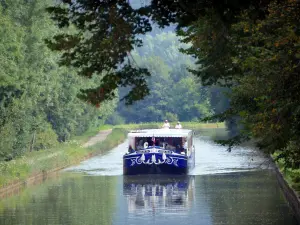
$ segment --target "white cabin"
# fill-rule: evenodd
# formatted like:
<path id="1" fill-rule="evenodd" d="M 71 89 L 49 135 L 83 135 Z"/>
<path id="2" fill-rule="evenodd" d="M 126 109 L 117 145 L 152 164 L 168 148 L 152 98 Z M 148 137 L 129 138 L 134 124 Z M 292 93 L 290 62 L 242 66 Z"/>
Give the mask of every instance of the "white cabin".
<path id="1" fill-rule="evenodd" d="M 146 129 L 144 130 L 134 130 L 129 132 L 128 135 L 129 146 L 136 151 L 144 149 L 149 146 L 153 146 L 160 147 L 164 149 L 180 152 L 184 149 L 189 156 L 192 149 L 193 143 L 193 131 L 188 129 Z"/>

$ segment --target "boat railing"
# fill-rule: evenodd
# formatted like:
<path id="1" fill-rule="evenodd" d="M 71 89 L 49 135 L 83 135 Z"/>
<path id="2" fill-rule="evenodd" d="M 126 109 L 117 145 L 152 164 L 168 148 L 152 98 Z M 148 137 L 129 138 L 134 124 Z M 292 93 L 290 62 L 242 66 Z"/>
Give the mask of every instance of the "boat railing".
<path id="1" fill-rule="evenodd" d="M 156 152 L 154 153 L 160 153 L 171 154 L 175 151 L 163 149 L 153 148 L 149 148 L 147 149 L 142 149 L 135 151 L 138 153 L 152 153 Z"/>
<path id="2" fill-rule="evenodd" d="M 170 154 L 179 154 L 183 155 L 181 154 L 185 155 L 187 153 L 183 152 L 177 152 L 173 150 L 170 150 L 158 148 L 149 148 L 145 149 L 140 149 L 135 151 L 135 153 L 139 154 L 154 153 L 159 153 L 163 154 L 161 153 Z"/>

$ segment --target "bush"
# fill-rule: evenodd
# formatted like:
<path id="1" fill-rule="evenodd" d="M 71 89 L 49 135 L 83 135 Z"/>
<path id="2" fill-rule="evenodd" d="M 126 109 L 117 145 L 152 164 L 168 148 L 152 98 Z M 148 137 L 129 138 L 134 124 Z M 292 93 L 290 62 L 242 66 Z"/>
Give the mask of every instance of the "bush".
<path id="1" fill-rule="evenodd" d="M 58 143 L 58 137 L 57 135 L 52 128 L 48 125 L 45 130 L 43 130 L 39 132 L 37 132 L 35 141 L 33 144 L 34 147 L 33 148 L 34 150 L 38 150 L 51 148 L 57 145 Z"/>
<path id="2" fill-rule="evenodd" d="M 124 118 L 119 115 L 119 113 L 115 112 L 117 113 L 115 113 L 108 118 L 106 122 L 107 124 L 116 125 L 124 124 L 125 122 Z"/>
<path id="3" fill-rule="evenodd" d="M 174 122 L 178 121 L 178 116 L 175 114 L 168 112 L 166 112 L 166 119 L 170 122 Z"/>

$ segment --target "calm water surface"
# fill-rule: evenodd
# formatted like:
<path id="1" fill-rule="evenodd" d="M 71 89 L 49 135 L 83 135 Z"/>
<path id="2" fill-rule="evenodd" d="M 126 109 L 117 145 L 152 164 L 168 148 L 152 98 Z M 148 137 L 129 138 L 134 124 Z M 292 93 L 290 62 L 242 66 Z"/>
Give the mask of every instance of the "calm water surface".
<path id="1" fill-rule="evenodd" d="M 278 185 L 274 174 L 265 158 L 257 152 L 246 148 L 236 148 L 229 154 L 225 148 L 216 145 L 204 138 L 200 138 L 195 141 L 196 151 L 196 168 L 187 176 L 144 176 L 122 177 L 122 156 L 126 150 L 127 143 L 123 143 L 105 156 L 95 157 L 80 164 L 80 165 L 63 170 L 58 178 L 49 180 L 42 184 L 28 189 L 16 196 L 0 200 L 0 225 L 82 225 L 97 224 L 101 225 L 120 224 L 140 225 L 151 224 L 161 224 L 166 225 L 170 224 L 233 225 L 253 224 L 264 225 L 274 224 L 295 225 L 296 223 Z"/>

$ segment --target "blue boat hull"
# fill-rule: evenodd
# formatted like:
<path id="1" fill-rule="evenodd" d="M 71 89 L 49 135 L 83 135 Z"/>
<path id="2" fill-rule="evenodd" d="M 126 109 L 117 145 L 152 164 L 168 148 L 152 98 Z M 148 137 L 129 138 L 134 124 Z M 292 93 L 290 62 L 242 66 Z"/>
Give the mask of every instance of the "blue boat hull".
<path id="1" fill-rule="evenodd" d="M 145 154 L 128 154 L 123 157 L 123 174 L 126 175 L 152 174 L 187 174 L 189 170 L 193 168 L 194 164 L 194 157 L 188 157 L 184 155 L 176 154 L 172 154 L 152 153 L 147 153 Z"/>
<path id="2" fill-rule="evenodd" d="M 132 167 L 125 167 L 124 165 L 123 173 L 124 171 L 124 175 L 130 175 L 149 174 L 186 174 L 188 173 L 188 169 L 187 167 L 183 168 L 179 168 L 174 166 L 166 165 L 157 165 L 153 164 L 151 165 L 139 165 Z"/>

